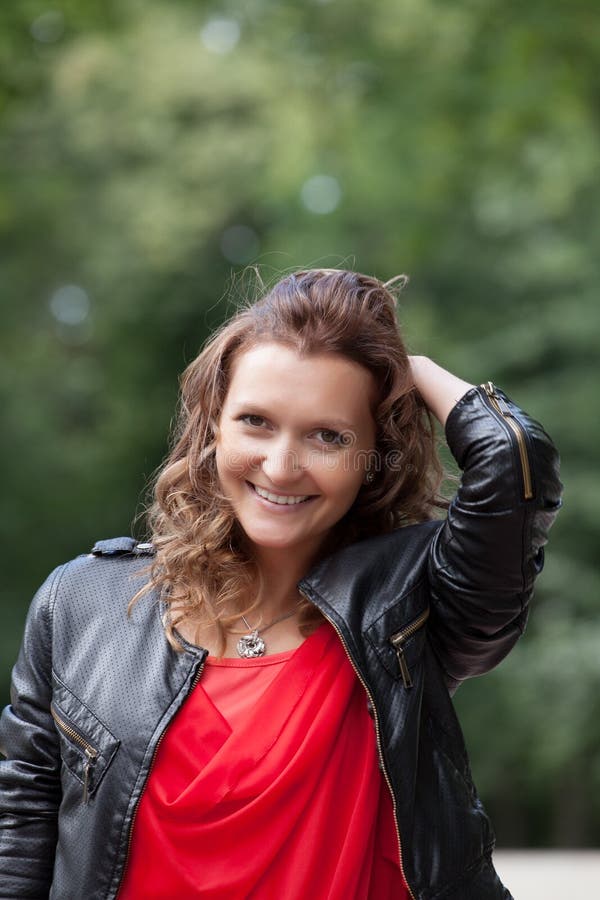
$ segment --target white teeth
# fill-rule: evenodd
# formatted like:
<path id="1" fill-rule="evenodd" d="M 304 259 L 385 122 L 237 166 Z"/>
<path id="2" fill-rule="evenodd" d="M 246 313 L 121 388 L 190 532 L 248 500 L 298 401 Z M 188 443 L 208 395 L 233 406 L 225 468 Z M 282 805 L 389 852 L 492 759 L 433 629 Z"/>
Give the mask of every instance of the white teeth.
<path id="1" fill-rule="evenodd" d="M 262 497 L 277 504 L 284 505 L 295 505 L 307 499 L 309 495 L 301 496 L 288 496 L 276 495 L 257 486 L 253 485 L 255 491 Z"/>

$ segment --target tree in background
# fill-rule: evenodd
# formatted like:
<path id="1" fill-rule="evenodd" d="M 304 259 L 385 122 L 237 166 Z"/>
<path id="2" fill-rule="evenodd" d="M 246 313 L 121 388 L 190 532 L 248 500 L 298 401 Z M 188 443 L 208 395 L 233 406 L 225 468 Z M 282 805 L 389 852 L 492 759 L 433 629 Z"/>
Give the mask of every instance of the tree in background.
<path id="1" fill-rule="evenodd" d="M 30 594 L 50 568 L 104 536 L 128 532 L 145 482 L 162 457 L 176 396 L 177 374 L 231 307 L 225 293 L 233 272 L 258 261 L 268 276 L 297 265 L 346 265 L 387 278 L 404 270 L 412 276 L 399 313 L 415 351 L 431 355 L 471 380 L 495 379 L 546 424 L 563 452 L 566 499 L 526 637 L 496 673 L 463 686 L 457 695 L 478 785 L 504 843 L 594 844 L 600 840 L 600 727 L 592 704 L 600 686 L 600 627 L 594 614 L 600 579 L 595 563 L 599 532 L 600 481 L 595 471 L 600 424 L 594 415 L 600 311 L 596 296 L 600 207 L 598 73 L 600 26 L 593 1 L 409 0 L 214 3 L 69 0 L 52 9 L 34 0 L 0 10 L 1 200 L 3 320 L 0 366 L 3 489 L 3 605 L 7 626 L 0 637 L 6 689 Z"/>

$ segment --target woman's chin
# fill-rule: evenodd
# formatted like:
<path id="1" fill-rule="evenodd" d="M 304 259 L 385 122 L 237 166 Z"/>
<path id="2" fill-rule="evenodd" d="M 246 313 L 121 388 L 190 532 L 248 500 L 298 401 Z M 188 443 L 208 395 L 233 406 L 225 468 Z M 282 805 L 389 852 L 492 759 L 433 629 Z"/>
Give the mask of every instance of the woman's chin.
<path id="1" fill-rule="evenodd" d="M 291 553 L 295 551 L 304 552 L 309 548 L 313 548 L 321 542 L 323 536 L 317 537 L 313 534 L 310 535 L 286 536 L 279 533 L 272 533 L 255 530 L 245 531 L 247 537 L 251 544 L 258 549 L 287 551 Z"/>

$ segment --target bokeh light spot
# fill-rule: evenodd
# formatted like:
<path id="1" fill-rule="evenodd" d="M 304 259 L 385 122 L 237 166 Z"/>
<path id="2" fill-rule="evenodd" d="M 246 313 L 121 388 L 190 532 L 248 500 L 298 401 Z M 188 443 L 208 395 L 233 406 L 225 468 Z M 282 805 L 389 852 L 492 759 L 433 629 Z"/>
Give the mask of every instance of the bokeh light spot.
<path id="1" fill-rule="evenodd" d="M 301 197 L 303 205 L 311 212 L 317 214 L 327 214 L 333 212 L 338 206 L 340 202 L 342 194 L 341 188 L 338 181 L 334 176 L 320 174 L 311 177 L 304 182 L 301 189 Z"/>
<path id="2" fill-rule="evenodd" d="M 233 225 L 224 230 L 221 236 L 220 245 L 221 251 L 224 257 L 232 263 L 241 264 L 247 263 L 258 255 L 260 248 L 260 244 L 259 237 L 253 229 L 244 225 Z"/>
<path id="3" fill-rule="evenodd" d="M 33 21 L 30 27 L 30 31 L 33 38 L 41 43 L 49 44 L 57 42 L 63 36 L 65 28 L 64 16 L 59 10 L 49 10 L 38 17 Z"/>
<path id="4" fill-rule="evenodd" d="M 205 48 L 214 53 L 223 54 L 229 53 L 238 43 L 240 36 L 240 27 L 238 23 L 235 19 L 227 18 L 211 18 L 203 27 L 200 32 L 200 37 Z"/>
<path id="5" fill-rule="evenodd" d="M 75 327 L 84 323 L 90 313 L 90 300 L 88 294 L 82 287 L 72 284 L 60 286 L 52 295 L 49 302 L 51 312 L 55 319 L 63 325 Z"/>

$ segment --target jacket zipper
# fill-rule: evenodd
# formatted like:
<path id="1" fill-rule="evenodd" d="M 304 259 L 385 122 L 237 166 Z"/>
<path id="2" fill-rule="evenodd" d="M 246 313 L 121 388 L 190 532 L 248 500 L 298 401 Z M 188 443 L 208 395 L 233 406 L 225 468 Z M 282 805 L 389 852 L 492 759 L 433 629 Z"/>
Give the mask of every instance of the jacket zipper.
<path id="1" fill-rule="evenodd" d="M 372 695 L 368 687 L 353 660 L 341 631 L 333 620 L 318 606 L 319 610 L 327 621 L 332 625 L 340 640 L 343 648 L 358 679 L 365 691 L 372 708 L 375 727 L 377 749 L 381 768 L 391 796 L 399 854 L 399 863 L 402 876 L 407 886 L 410 897 L 415 900 L 414 895 L 405 876 L 402 855 L 402 846 L 399 828 L 397 821 L 397 810 L 396 801 L 382 752 L 379 719 L 379 715 Z M 311 603 L 313 602 L 299 589 L 300 594 Z"/>
<path id="2" fill-rule="evenodd" d="M 391 636 L 390 641 L 394 648 L 396 653 L 403 682 L 406 689 L 412 688 L 413 684 L 407 662 L 404 653 L 404 643 L 420 629 L 428 619 L 430 611 L 429 607 L 402 630 Z"/>
<path id="3" fill-rule="evenodd" d="M 61 731 L 72 741 L 79 745 L 86 755 L 86 761 L 84 767 L 83 790 L 83 803 L 87 804 L 89 797 L 89 787 L 91 771 L 99 755 L 98 751 L 76 731 L 58 714 L 53 706 L 51 706 L 51 713 L 55 722 Z"/>
<path id="4" fill-rule="evenodd" d="M 171 718 L 161 733 L 155 746 L 146 775 L 143 786 L 135 806 L 130 824 L 125 859 L 123 865 L 119 882 L 115 895 L 117 897 L 124 878 L 129 857 L 133 838 L 135 822 L 142 794 L 150 776 L 159 748 L 171 722 Z M 192 681 L 184 699 L 187 699 L 199 681 L 204 669 L 205 659 L 203 659 L 196 673 L 193 677 Z"/>
<path id="5" fill-rule="evenodd" d="M 525 501 L 533 498 L 533 494 L 531 474 L 524 430 L 507 405 L 497 393 L 494 385 L 490 380 L 480 386 L 485 390 L 488 400 L 516 437 L 523 479 L 523 492 Z"/>

